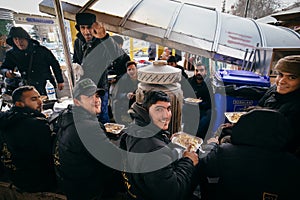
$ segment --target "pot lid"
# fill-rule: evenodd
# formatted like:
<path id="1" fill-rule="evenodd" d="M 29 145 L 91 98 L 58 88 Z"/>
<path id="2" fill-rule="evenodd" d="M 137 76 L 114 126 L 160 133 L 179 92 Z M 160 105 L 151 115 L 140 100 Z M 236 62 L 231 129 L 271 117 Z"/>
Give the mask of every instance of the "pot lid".
<path id="1" fill-rule="evenodd" d="M 138 73 L 138 80 L 144 83 L 157 84 L 169 84 L 179 82 L 181 79 L 181 70 L 177 68 L 167 65 L 167 62 L 163 60 L 158 60 L 160 61 L 154 61 L 153 63 L 142 68 L 139 68 Z"/>
<path id="2" fill-rule="evenodd" d="M 139 69 L 140 72 L 147 73 L 180 73 L 181 71 L 180 69 L 173 67 L 169 65 L 166 64 L 168 63 L 164 60 L 157 60 L 159 61 L 155 61 L 151 64 L 146 66 Z"/>

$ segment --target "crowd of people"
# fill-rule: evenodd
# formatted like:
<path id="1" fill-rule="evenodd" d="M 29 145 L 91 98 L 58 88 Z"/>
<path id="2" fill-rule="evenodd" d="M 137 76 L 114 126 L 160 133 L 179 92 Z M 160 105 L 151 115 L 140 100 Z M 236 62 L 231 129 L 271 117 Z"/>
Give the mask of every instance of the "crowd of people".
<path id="1" fill-rule="evenodd" d="M 72 89 L 73 105 L 59 113 L 54 127 L 42 112 L 43 106 L 42 95 L 46 94 L 45 85 L 47 79 L 59 90 L 64 90 L 64 81 L 59 64 L 54 55 L 45 47 L 35 40 L 21 27 L 12 27 L 6 41 L 12 48 L 8 50 L 1 66 L 1 72 L 8 79 L 14 79 L 18 70 L 23 80 L 11 92 L 13 107 L 8 111 L 0 113 L 0 199 L 56 199 L 81 200 L 96 199 L 161 200 L 170 199 L 174 200 L 257 199 L 294 199 L 297 195 L 297 189 L 300 176 L 298 170 L 300 166 L 300 134 L 297 127 L 298 117 L 300 113 L 300 55 L 292 55 L 281 58 L 274 67 L 277 74 L 275 82 L 263 96 L 256 107 L 248 107 L 246 112 L 236 124 L 222 124 L 218 133 L 203 145 L 205 152 L 194 150 L 192 144 L 183 149 L 172 143 L 172 134 L 168 130 L 172 117 L 171 100 L 166 92 L 155 90 L 145 91 L 141 102 L 136 101 L 136 90 L 138 86 L 138 64 L 131 60 L 122 48 L 123 40 L 121 36 L 110 36 L 101 22 L 97 22 L 95 14 L 79 12 L 76 16 L 76 28 L 78 32 L 74 45 L 73 63 L 80 65 L 84 72 Z M 196 107 L 183 106 L 183 122 L 186 130 L 196 123 L 195 135 L 204 139 L 208 133 L 213 108 L 212 90 L 206 66 L 199 62 L 194 65 L 194 76 L 188 77 L 183 67 L 178 64 L 179 58 L 172 54 L 169 48 L 165 48 L 163 55 L 158 58 L 166 60 L 168 65 L 181 69 L 182 78 L 192 89 L 192 93 L 202 102 Z M 126 125 L 120 137 L 116 140 L 109 137 L 105 125 L 112 120 L 113 115 L 113 122 Z M 201 112 L 199 123 L 185 117 L 190 114 L 189 109 Z M 151 43 L 149 50 L 151 54 L 156 50 Z M 150 60 L 156 58 L 152 54 Z M 185 91 L 183 86 L 183 93 L 186 97 Z"/>

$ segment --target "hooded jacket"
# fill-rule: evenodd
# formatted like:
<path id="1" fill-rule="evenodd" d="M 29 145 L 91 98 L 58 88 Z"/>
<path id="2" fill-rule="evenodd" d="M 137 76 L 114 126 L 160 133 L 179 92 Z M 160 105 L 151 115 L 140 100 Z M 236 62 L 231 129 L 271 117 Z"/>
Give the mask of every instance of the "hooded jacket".
<path id="1" fill-rule="evenodd" d="M 56 83 L 51 71 L 52 67 L 57 83 L 62 83 L 64 82 L 61 69 L 59 63 L 51 51 L 45 47 L 40 45 L 38 41 L 31 39 L 27 32 L 23 29 L 19 27 L 12 27 L 7 39 L 7 43 L 13 48 L 6 52 L 6 57 L 2 65 L 1 70 L 4 75 L 8 70 L 14 71 L 16 67 L 20 72 L 22 77 L 26 82 L 27 84 L 32 85 L 36 87 L 40 94 L 45 95 L 46 93 L 45 88 L 46 80 L 50 80 L 50 81 L 56 88 Z M 12 42 L 13 37 L 19 37 L 24 38 L 28 40 L 28 48 L 25 50 L 21 50 Z M 31 62 L 31 67 L 29 66 Z"/>
<path id="2" fill-rule="evenodd" d="M 126 161 L 127 165 L 124 167 L 131 171 L 136 173 L 124 173 L 125 179 L 125 185 L 127 185 L 128 193 L 129 198 L 141 200 L 175 200 L 180 199 L 184 200 L 188 199 L 192 192 L 191 179 L 195 168 L 192 161 L 188 158 L 182 158 L 178 159 L 178 153 L 170 146 L 169 132 L 161 130 L 150 122 L 148 121 L 143 122 L 141 121 L 148 118 L 144 116 L 138 116 L 137 111 L 134 116 L 139 119 L 138 125 L 132 124 L 127 130 L 127 134 L 124 135 L 121 140 L 121 147 L 131 153 L 137 153 L 137 156 L 128 156 Z M 146 114 L 143 112 L 139 112 L 141 113 Z"/>
<path id="3" fill-rule="evenodd" d="M 8 175 L 9 180 L 22 191 L 31 192 L 50 191 L 54 191 L 56 184 L 55 180 L 54 167 L 52 157 L 52 140 L 50 127 L 44 115 L 29 108 L 13 107 L 11 110 L 2 115 L 0 119 L 0 131 L 1 135 L 0 139 L 1 159 L 5 168 L 5 171 Z"/>
<path id="4" fill-rule="evenodd" d="M 31 40 L 31 38 L 29 34 L 21 27 L 12 27 L 10 30 L 8 37 L 7 35 L 6 43 L 11 46 L 13 47 L 14 45 L 13 38 L 17 38 L 16 37 L 20 38 L 24 38 L 28 40 Z"/>
<path id="5" fill-rule="evenodd" d="M 299 173 L 300 161 L 295 157 L 284 150 L 291 135 L 291 130 L 288 122 L 284 116 L 278 112 L 270 110 L 254 110 L 242 116 L 232 130 L 231 143 L 225 143 L 215 147 L 207 156 L 200 160 L 198 169 L 200 181 L 201 195 L 205 199 L 209 200 L 224 199 L 229 198 L 234 200 L 241 199 L 251 200 L 262 199 L 292 199 L 297 195 L 300 175 Z"/>

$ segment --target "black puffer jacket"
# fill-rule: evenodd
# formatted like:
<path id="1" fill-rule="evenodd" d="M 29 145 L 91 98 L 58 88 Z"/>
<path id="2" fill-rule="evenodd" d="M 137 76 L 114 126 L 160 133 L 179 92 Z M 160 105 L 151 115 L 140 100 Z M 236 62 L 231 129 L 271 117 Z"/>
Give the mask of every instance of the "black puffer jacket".
<path id="1" fill-rule="evenodd" d="M 276 92 L 276 85 L 273 85 L 265 94 L 261 99 L 258 104 L 259 106 L 268 108 L 276 110 L 283 114 L 288 120 L 289 121 L 291 125 L 293 130 L 293 134 L 291 138 L 287 147 L 289 151 L 295 154 L 300 158 L 300 130 L 299 126 L 300 108 L 300 89 L 290 93 L 282 95 Z"/>
<path id="2" fill-rule="evenodd" d="M 50 81 L 56 88 L 56 83 L 54 77 L 52 76 L 51 67 L 53 71 L 57 82 L 62 83 L 64 82 L 61 69 L 59 63 L 51 51 L 45 47 L 40 45 L 38 41 L 32 39 L 28 39 L 29 43 L 27 50 L 20 50 L 13 44 L 13 48 L 6 53 L 6 57 L 1 67 L 2 73 L 6 73 L 7 70 L 13 70 L 17 67 L 21 74 L 23 79 L 27 81 L 27 84 L 35 86 L 39 93 L 45 95 L 46 93 L 45 88 L 46 80 L 50 80 Z M 32 62 L 31 70 L 29 71 L 30 62 Z"/>
<path id="3" fill-rule="evenodd" d="M 87 150 L 86 145 L 82 141 L 82 135 L 80 136 L 78 132 L 81 131 L 81 133 L 87 137 L 94 134 L 97 135 L 99 140 L 107 138 L 101 129 L 96 117 L 88 113 L 88 112 L 77 106 L 73 108 L 69 106 L 69 107 L 58 119 L 59 130 L 55 147 L 54 156 L 55 154 L 55 165 L 62 188 L 61 188 L 66 194 L 69 200 L 79 199 L 78 200 L 97 198 L 101 199 L 102 196 L 105 190 L 106 185 L 109 190 L 111 185 L 113 171 L 99 161 Z"/>
<path id="4" fill-rule="evenodd" d="M 0 130 L 1 134 L 0 141 L 0 148 L 1 160 L 4 164 L 6 173 L 8 173 L 10 181 L 22 190 L 28 192 L 51 191 L 55 190 L 55 176 L 52 155 L 52 144 L 51 131 L 48 123 L 44 115 L 38 112 L 28 108 L 14 107 L 4 115 L 1 115 L 0 122 Z"/>
<path id="5" fill-rule="evenodd" d="M 128 129 L 129 135 L 126 136 L 124 148 L 131 154 L 138 153 L 127 157 L 128 164 L 127 169 L 132 172 L 143 172 L 141 173 L 126 173 L 126 184 L 128 188 L 129 197 L 133 199 L 146 200 L 184 200 L 188 199 L 191 194 L 191 179 L 195 168 L 192 161 L 188 158 L 184 158 L 178 159 L 178 153 L 170 146 L 166 146 L 171 142 L 167 136 L 169 133 L 165 131 L 160 131 L 150 124 L 145 127 L 141 127 L 134 125 Z M 136 195 L 136 199 L 132 197 Z"/>
<path id="6" fill-rule="evenodd" d="M 231 139 L 232 143 L 225 143 L 212 150 L 207 156 L 200 160 L 199 165 L 201 196 L 205 200 L 230 199 L 234 200 L 281 199 L 294 199 L 298 194 L 298 186 L 300 182 L 300 172 L 299 174 L 300 161 L 295 157 L 284 150 L 291 132 L 289 124 L 285 118 L 281 113 L 270 110 L 254 110 L 242 116 L 233 128 Z M 292 179 L 293 184 L 288 184 Z"/>
<path id="7" fill-rule="evenodd" d="M 102 39 L 95 38 L 90 42 L 86 42 L 81 33 L 78 33 L 74 44 L 74 48 L 73 63 L 77 63 L 83 65 L 84 74 L 82 78 L 90 78 L 96 83 L 98 83 L 98 87 L 104 88 L 104 89 L 108 90 L 109 85 L 108 84 L 108 67 L 112 65 L 117 66 L 115 70 L 116 74 L 120 77 L 127 72 L 126 66 L 126 62 L 130 59 L 128 55 L 124 52 L 112 38 L 110 38 L 108 34 Z"/>

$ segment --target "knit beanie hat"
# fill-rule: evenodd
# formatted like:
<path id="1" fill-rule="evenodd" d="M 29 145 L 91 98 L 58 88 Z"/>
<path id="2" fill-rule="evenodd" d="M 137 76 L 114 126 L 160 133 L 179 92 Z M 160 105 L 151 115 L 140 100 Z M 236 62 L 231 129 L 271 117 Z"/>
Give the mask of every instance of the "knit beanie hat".
<path id="1" fill-rule="evenodd" d="M 171 62 L 175 62 L 176 64 L 177 60 L 176 62 L 176 57 L 175 56 L 171 56 L 167 59 L 167 63 Z"/>
<path id="2" fill-rule="evenodd" d="M 91 13 L 77 13 L 76 16 L 76 23 L 75 27 L 79 32 L 80 28 L 79 25 L 87 25 L 91 26 L 95 21 L 96 23 L 96 15 L 95 15 Z"/>
<path id="3" fill-rule="evenodd" d="M 77 99 L 78 99 L 80 95 L 91 96 L 95 94 L 96 93 L 100 96 L 104 96 L 105 94 L 105 90 L 101 88 L 97 88 L 97 87 L 93 81 L 91 79 L 87 78 L 85 79 L 83 79 L 78 82 L 73 89 L 73 97 Z"/>
<path id="4" fill-rule="evenodd" d="M 290 55 L 292 56 L 287 56 L 283 58 L 280 59 L 275 66 L 274 69 L 275 70 L 283 72 L 290 73 L 295 75 L 300 76 L 300 55 Z"/>
<path id="5" fill-rule="evenodd" d="M 13 38 L 17 38 L 16 37 L 20 38 L 31 39 L 30 35 L 21 27 L 12 27 L 10 30 L 9 34 L 6 40 L 6 43 L 11 46 L 13 46 L 14 42 L 13 43 Z"/>

